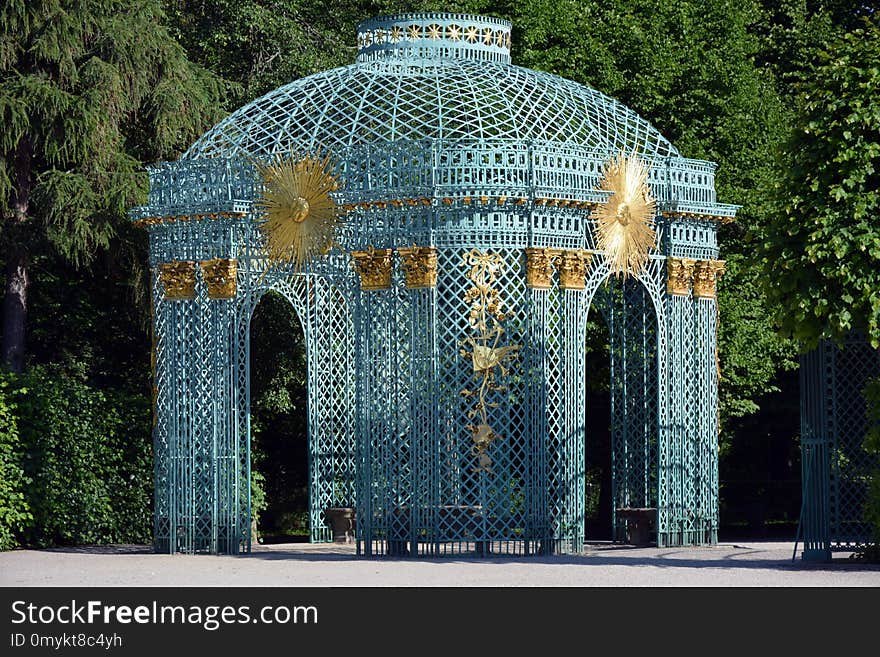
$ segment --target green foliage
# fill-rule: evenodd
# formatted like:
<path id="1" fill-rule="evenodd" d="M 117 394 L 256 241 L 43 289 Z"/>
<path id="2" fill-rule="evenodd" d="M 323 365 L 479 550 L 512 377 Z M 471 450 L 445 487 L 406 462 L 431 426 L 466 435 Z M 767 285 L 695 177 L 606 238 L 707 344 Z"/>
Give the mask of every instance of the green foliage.
<path id="1" fill-rule="evenodd" d="M 761 283 L 758 272 L 748 264 L 748 259 L 741 254 L 733 253 L 726 258 L 727 272 L 719 283 L 718 301 L 720 318 L 718 329 L 718 349 L 720 361 L 719 405 L 722 419 L 721 448 L 727 450 L 739 426 L 735 419 L 758 412 L 760 399 L 769 393 L 780 392 L 775 383 L 782 371 L 794 369 L 797 363 L 793 360 L 794 349 L 791 343 L 778 339 L 768 322 L 772 313 L 766 298 L 761 291 Z"/>
<path id="2" fill-rule="evenodd" d="M 786 146 L 777 163 L 778 172 L 772 216 L 760 227 L 758 248 L 763 259 L 766 295 L 777 304 L 776 318 L 785 334 L 798 338 L 808 349 L 823 338 L 837 339 L 854 329 L 866 331 L 874 347 L 880 347 L 880 227 L 876 220 L 880 207 L 880 107 L 875 103 L 880 89 L 880 24 L 866 21 L 861 28 L 842 35 L 817 52 L 798 85 L 797 117 Z"/>
<path id="3" fill-rule="evenodd" d="M 158 1 L 92 0 L 74 3 L 57 0 L 16 1 L 5 3 L 0 13 L 0 113 L 5 127 L 0 136 L 0 203 L 8 209 L 14 198 L 30 193 L 27 222 L 33 222 L 27 232 L 42 232 L 60 252 L 76 262 L 90 259 L 97 249 L 107 248 L 128 208 L 144 197 L 146 179 L 140 160 L 171 156 L 192 141 L 218 115 L 218 100 L 225 90 L 221 79 L 187 61 L 182 48 L 172 40 L 160 22 L 164 19 Z"/>
<path id="4" fill-rule="evenodd" d="M 173 35 L 187 50 L 189 57 L 230 81 L 237 83 L 235 90 L 226 96 L 225 109 L 232 111 L 248 101 L 291 81 L 326 69 L 351 63 L 354 58 L 355 26 L 360 17 L 358 10 L 373 3 L 345 3 L 320 0 L 185 0 L 165 0 L 165 5 Z"/>
<path id="5" fill-rule="evenodd" d="M 26 526 L 33 518 L 24 494 L 24 486 L 30 482 L 25 477 L 21 462 L 22 458 L 20 437 L 17 424 L 15 400 L 10 392 L 10 375 L 0 373 L 0 550 L 10 549 L 18 545 L 18 537 Z"/>
<path id="6" fill-rule="evenodd" d="M 511 4 L 516 36 L 513 57 L 521 65 L 549 71 L 591 86 L 614 97 L 647 118 L 688 157 L 705 158 L 719 162 L 717 182 L 719 200 L 742 204 L 736 224 L 721 229 L 722 256 L 729 263 L 719 293 L 720 404 L 722 427 L 732 426 L 730 419 L 757 411 L 757 399 L 775 389 L 772 383 L 780 371 L 794 367 L 794 345 L 779 338 L 771 322 L 774 306 L 766 297 L 757 272 L 748 263 L 751 246 L 745 238 L 749 228 L 762 222 L 767 210 L 760 188 L 775 175 L 771 156 L 782 137 L 787 118 L 772 78 L 754 64 L 765 45 L 754 35 L 752 26 L 763 17 L 756 2 L 731 3 L 721 1 L 668 3 L 649 0 L 587 4 L 572 1 L 526 0 Z M 723 441 L 730 441 L 730 433 L 725 429 Z"/>
<path id="7" fill-rule="evenodd" d="M 281 295 L 270 291 L 257 305 L 251 323 L 251 369 L 252 401 L 251 416 L 252 438 L 252 471 L 260 486 L 259 494 L 252 491 L 252 506 L 256 508 L 257 495 L 261 496 L 263 505 L 258 528 L 262 533 L 293 533 L 302 523 L 297 513 L 308 511 L 308 458 L 307 371 L 304 336 L 293 306 Z"/>
<path id="8" fill-rule="evenodd" d="M 95 389 L 87 383 L 81 371 L 72 371 L 55 366 L 37 366 L 10 380 L 9 389 L 15 393 L 17 418 L 25 477 L 24 493 L 33 518 L 22 533 L 22 544 L 41 547 L 56 545 L 122 542 L 149 542 L 151 533 L 152 451 L 148 438 L 151 423 L 149 401 L 142 396 Z"/>

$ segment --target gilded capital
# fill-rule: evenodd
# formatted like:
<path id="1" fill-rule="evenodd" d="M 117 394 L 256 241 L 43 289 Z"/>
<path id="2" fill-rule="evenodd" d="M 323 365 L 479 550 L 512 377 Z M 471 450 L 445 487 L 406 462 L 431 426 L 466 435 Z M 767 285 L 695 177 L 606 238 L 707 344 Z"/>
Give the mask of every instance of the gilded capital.
<path id="1" fill-rule="evenodd" d="M 696 262 L 694 273 L 694 283 L 693 290 L 695 298 L 715 298 L 717 281 L 725 271 L 724 261 L 712 260 L 702 260 Z"/>
<path id="2" fill-rule="evenodd" d="M 539 289 L 549 289 L 551 285 L 552 274 L 554 269 L 553 262 L 555 257 L 560 253 L 556 250 L 547 248 L 536 248 L 530 247 L 525 249 L 526 259 L 526 284 L 528 288 Z"/>
<path id="3" fill-rule="evenodd" d="M 583 250 L 561 250 L 553 261 L 559 273 L 560 285 L 561 289 L 570 289 L 581 290 L 585 288 L 586 273 L 591 261 L 592 254 Z"/>
<path id="4" fill-rule="evenodd" d="M 235 297 L 236 292 L 237 260 L 216 258 L 214 259 L 200 262 L 209 298 L 214 299 L 230 299 Z"/>
<path id="5" fill-rule="evenodd" d="M 390 289 L 391 285 L 392 263 L 392 249 L 376 249 L 371 246 L 365 251 L 355 251 L 351 252 L 355 268 L 360 278 L 362 291 L 370 291 Z"/>
<path id="6" fill-rule="evenodd" d="M 397 249 L 404 271 L 406 288 L 413 289 L 431 288 L 436 286 L 437 278 L 437 250 L 433 247 L 421 247 L 413 245 L 413 247 Z"/>
<path id="7" fill-rule="evenodd" d="M 195 286 L 196 282 L 195 269 L 195 262 L 189 261 L 174 261 L 159 264 L 159 277 L 163 285 L 165 298 L 171 300 L 190 300 L 195 298 Z"/>
<path id="8" fill-rule="evenodd" d="M 687 258 L 667 258 L 667 293 L 673 295 L 686 296 L 690 296 L 694 278 L 694 272 L 696 260 Z"/>

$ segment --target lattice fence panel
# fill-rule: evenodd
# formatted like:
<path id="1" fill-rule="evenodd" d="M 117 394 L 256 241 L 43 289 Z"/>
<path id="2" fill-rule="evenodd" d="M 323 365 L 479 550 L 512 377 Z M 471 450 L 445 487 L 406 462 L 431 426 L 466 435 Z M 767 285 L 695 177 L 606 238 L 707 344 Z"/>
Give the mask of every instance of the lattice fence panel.
<path id="1" fill-rule="evenodd" d="M 865 398 L 862 393 L 866 382 L 880 375 L 880 355 L 861 336 L 853 335 L 847 340 L 842 349 L 831 347 L 834 361 L 833 420 L 830 472 L 830 503 L 832 547 L 838 549 L 866 543 L 870 540 L 871 527 L 865 516 L 864 510 L 872 474 L 880 465 L 877 457 L 866 453 L 862 444 L 868 429 Z"/>

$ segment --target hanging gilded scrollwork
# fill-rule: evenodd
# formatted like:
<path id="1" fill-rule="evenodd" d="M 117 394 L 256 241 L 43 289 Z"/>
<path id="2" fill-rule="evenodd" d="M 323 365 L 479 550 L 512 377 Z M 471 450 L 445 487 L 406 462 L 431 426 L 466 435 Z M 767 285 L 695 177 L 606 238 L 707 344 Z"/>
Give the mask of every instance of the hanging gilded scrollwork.
<path id="1" fill-rule="evenodd" d="M 612 192 L 607 201 L 597 206 L 597 248 L 604 253 L 611 272 L 616 275 L 638 275 L 644 268 L 648 260 L 650 250 L 656 246 L 656 234 L 650 222 L 655 210 L 655 201 L 647 184 L 648 168 L 636 155 L 627 156 L 621 153 L 605 165 L 600 184 L 600 190 Z"/>
<path id="2" fill-rule="evenodd" d="M 478 250 L 471 250 L 464 257 L 465 264 L 470 267 L 467 277 L 474 285 L 465 292 L 465 301 L 470 304 L 468 320 L 473 335 L 461 342 L 460 355 L 472 363 L 474 377 L 480 385 L 476 388 L 464 388 L 459 394 L 474 404 L 467 414 L 469 419 L 476 421 L 465 425 L 471 433 L 474 444 L 471 452 L 478 460 L 473 472 L 492 472 L 492 460 L 487 450 L 494 441 L 501 438 L 489 424 L 488 409 L 498 407 L 498 402 L 490 401 L 488 397 L 492 394 L 506 391 L 507 387 L 498 382 L 498 378 L 508 376 L 506 364 L 516 357 L 519 345 L 502 345 L 504 330 L 501 323 L 510 316 L 503 311 L 503 301 L 500 291 L 494 286 L 504 267 L 504 259 L 498 254 L 483 253 Z"/>

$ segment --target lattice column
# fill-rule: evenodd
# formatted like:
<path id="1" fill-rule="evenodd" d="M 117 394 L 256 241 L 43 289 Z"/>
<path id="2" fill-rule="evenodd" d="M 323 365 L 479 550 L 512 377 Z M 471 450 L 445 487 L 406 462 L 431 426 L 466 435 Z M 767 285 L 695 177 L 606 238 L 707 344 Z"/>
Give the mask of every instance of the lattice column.
<path id="1" fill-rule="evenodd" d="M 824 561 L 831 559 L 831 531 L 829 486 L 830 480 L 830 447 L 833 415 L 829 407 L 833 398 L 833 352 L 827 344 L 800 356 L 800 402 L 802 477 L 802 508 L 800 521 L 804 544 L 803 559 Z"/>
<path id="2" fill-rule="evenodd" d="M 157 549 L 189 552 L 217 550 L 217 502 L 215 412 L 212 386 L 216 363 L 212 350 L 213 340 L 208 291 L 194 261 L 175 261 L 158 265 L 163 297 L 157 305 L 157 317 L 162 317 L 158 351 L 162 361 L 158 408 L 170 414 L 159 433 L 158 451 L 163 451 L 157 458 L 157 480 L 165 478 L 156 489 L 166 499 L 157 505 Z"/>
<path id="3" fill-rule="evenodd" d="M 543 313 L 544 330 L 546 339 L 543 345 L 543 382 L 546 393 L 544 398 L 545 404 L 543 409 L 545 432 L 545 448 L 543 470 L 546 474 L 544 485 L 548 505 L 544 511 L 547 516 L 551 542 L 548 546 L 554 551 L 558 550 L 564 538 L 570 532 L 568 513 L 570 490 L 570 478 L 567 469 L 568 461 L 566 457 L 565 430 L 563 412 L 564 406 L 563 377 L 564 339 L 563 300 L 564 292 L 553 288 L 545 295 Z"/>
<path id="4" fill-rule="evenodd" d="M 554 511 L 551 505 L 550 490 L 557 486 L 548 468 L 549 450 L 548 437 L 549 433 L 547 407 L 550 390 L 544 365 L 547 361 L 547 339 L 545 318 L 547 314 L 548 298 L 551 293 L 549 288 L 530 288 L 527 293 L 527 321 L 528 331 L 523 352 L 522 366 L 526 372 L 530 444 L 528 448 L 527 467 L 532 474 L 532 484 L 528 489 L 526 504 L 528 511 L 527 540 L 539 553 L 548 554 L 552 552 L 552 527 L 556 524 Z"/>
<path id="5" fill-rule="evenodd" d="M 559 309 L 559 332 L 554 340 L 561 348 L 560 378 L 551 389 L 559 399 L 558 409 L 560 463 L 550 471 L 560 472 L 562 483 L 557 492 L 561 516 L 560 549 L 567 552 L 578 552 L 583 550 L 585 514 L 584 430 L 585 378 L 583 359 L 586 323 L 581 318 L 587 275 L 593 257 L 587 251 L 563 251 L 556 260 L 562 297 Z"/>
<path id="6" fill-rule="evenodd" d="M 693 384 L 693 351 L 694 321 L 691 297 L 695 260 L 670 257 L 666 262 L 667 272 L 666 290 L 668 377 L 665 393 L 669 406 L 664 440 L 660 440 L 658 496 L 658 545 L 682 545 L 686 519 L 683 501 L 687 485 L 685 480 L 690 476 L 686 460 L 695 456 L 694 446 L 688 441 L 694 430 L 694 424 L 699 415 L 699 408 L 695 398 L 696 392 Z"/>
<path id="7" fill-rule="evenodd" d="M 409 340 L 410 326 L 401 326 L 402 317 L 410 312 L 398 297 L 399 292 L 392 275 L 392 253 L 390 249 L 372 249 L 351 253 L 360 277 L 360 289 L 356 296 L 356 367 L 358 374 L 356 405 L 359 470 L 358 476 L 362 483 L 358 487 L 358 547 L 370 555 L 374 550 L 404 553 L 412 539 L 412 467 L 408 418 L 409 394 L 405 382 L 409 377 L 409 355 L 402 345 Z"/>
<path id="8" fill-rule="evenodd" d="M 565 536 L 564 551 L 575 553 L 581 552 L 584 546 L 586 513 L 585 508 L 585 402 L 586 374 L 583 364 L 583 354 L 586 337 L 584 329 L 586 325 L 580 316 L 583 311 L 580 297 L 585 293 L 581 290 L 565 290 L 563 294 L 565 349 L 563 383 L 564 407 L 563 411 L 564 425 L 564 439 L 567 455 L 566 474 L 569 494 L 566 503 L 566 524 L 569 529 Z"/>
<path id="9" fill-rule="evenodd" d="M 552 495 L 551 491 L 556 489 L 555 473 L 548 468 L 548 461 L 550 457 L 548 409 L 549 397 L 552 393 L 550 369 L 545 367 L 548 362 L 548 339 L 547 326 L 548 308 L 559 302 L 550 302 L 550 296 L 558 298 L 558 292 L 551 290 L 553 282 L 553 250 L 528 248 L 525 252 L 526 284 L 526 305 L 524 309 L 527 330 L 522 357 L 522 365 L 526 381 L 526 387 L 529 443 L 526 466 L 532 475 L 526 498 L 527 518 L 526 536 L 528 552 L 533 549 L 542 554 L 551 554 L 554 548 L 552 539 L 553 529 L 559 522 L 559 514 L 555 504 L 551 505 Z"/>
<path id="10" fill-rule="evenodd" d="M 412 328 L 409 333 L 410 377 L 406 383 L 410 388 L 409 408 L 403 409 L 410 423 L 409 441 L 413 452 L 411 459 L 412 498 L 415 502 L 412 506 L 412 548 L 415 553 L 439 554 L 440 483 L 438 473 L 440 455 L 437 365 L 435 358 L 437 343 L 436 330 L 437 276 L 437 250 L 433 247 L 413 247 L 398 250 L 406 291 L 399 311 L 409 314 L 403 321 Z"/>
<path id="11" fill-rule="evenodd" d="M 695 330 L 694 341 L 697 346 L 694 367 L 695 378 L 698 384 L 696 406 L 700 410 L 699 429 L 693 440 L 697 447 L 697 461 L 693 470 L 692 484 L 694 500 L 692 534 L 687 542 L 696 544 L 717 543 L 718 522 L 718 435 L 719 429 L 718 406 L 718 369 L 716 336 L 717 332 L 717 304 L 714 298 L 699 298 L 694 300 L 695 310 Z"/>
<path id="12" fill-rule="evenodd" d="M 716 299 L 717 281 L 724 272 L 724 262 L 715 260 L 697 261 L 695 268 L 693 289 L 695 310 L 694 371 L 697 384 L 696 406 L 700 412 L 697 432 L 692 438 L 698 446 L 698 467 L 694 469 L 695 475 L 692 494 L 694 501 L 692 532 L 688 542 L 700 544 L 717 542 L 718 516 L 718 435 L 719 428 L 718 385 L 717 321 L 718 312 Z"/>
<path id="13" fill-rule="evenodd" d="M 331 540 L 332 533 L 324 518 L 324 510 L 329 507 L 356 507 L 355 482 L 353 409 L 352 403 L 354 370 L 353 333 L 351 305 L 343 291 L 326 278 L 318 276 L 308 276 L 308 286 L 300 285 L 304 292 L 299 292 L 305 312 L 303 326 L 308 349 L 309 387 L 309 435 L 310 527 L 311 541 L 316 542 Z"/>
<path id="14" fill-rule="evenodd" d="M 154 473 L 154 549 L 158 552 L 174 552 L 171 528 L 177 519 L 173 517 L 173 495 L 171 465 L 171 439 L 174 423 L 172 408 L 174 400 L 173 388 L 174 302 L 164 300 L 163 288 L 156 270 L 152 272 L 153 333 L 155 354 L 154 393 L 155 401 L 153 435 Z"/>
<path id="15" fill-rule="evenodd" d="M 237 471 L 238 457 L 235 441 L 234 411 L 235 407 L 234 363 L 235 339 L 235 298 L 237 290 L 237 261 L 230 259 L 217 258 L 199 262 L 200 277 L 204 284 L 202 320 L 205 333 L 204 367 L 206 374 L 205 402 L 211 407 L 206 415 L 205 442 L 211 442 L 210 472 L 204 478 L 211 478 L 212 500 L 211 537 L 210 552 L 230 554 L 238 553 L 242 547 L 242 537 L 240 531 L 238 496 L 241 483 Z"/>
<path id="16" fill-rule="evenodd" d="M 815 350 L 801 357 L 801 402 L 803 491 L 802 526 L 805 546 L 803 558 L 816 560 L 829 559 L 834 550 L 850 550 L 872 541 L 871 528 L 863 513 L 872 474 L 880 465 L 880 459 L 864 450 L 863 441 L 868 429 L 864 387 L 869 380 L 880 375 L 880 352 L 872 347 L 864 336 L 854 332 L 848 335 L 840 347 L 826 340 Z"/>

